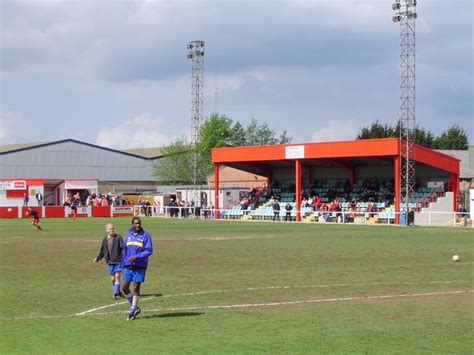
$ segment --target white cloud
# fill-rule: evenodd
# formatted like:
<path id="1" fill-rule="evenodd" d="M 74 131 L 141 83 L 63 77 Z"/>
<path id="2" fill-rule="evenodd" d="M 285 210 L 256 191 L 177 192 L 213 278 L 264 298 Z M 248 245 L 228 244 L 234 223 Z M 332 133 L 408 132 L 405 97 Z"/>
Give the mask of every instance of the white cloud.
<path id="1" fill-rule="evenodd" d="M 169 17 L 173 13 L 171 4 L 163 1 L 155 1 L 157 0 L 150 1 L 146 0 L 141 3 L 136 11 L 132 11 L 128 16 L 128 22 L 133 25 L 142 25 L 155 26 L 162 23 L 166 21 Z"/>
<path id="2" fill-rule="evenodd" d="M 148 113 L 142 113 L 134 117 L 128 119 L 114 127 L 105 127 L 99 130 L 96 141 L 96 144 L 113 148 L 127 149 L 134 148 L 159 147 L 170 143 L 170 136 L 163 132 L 166 125 L 165 118 L 155 117 Z"/>
<path id="3" fill-rule="evenodd" d="M 11 111 L 0 114 L 0 144 L 4 144 L 3 142 L 7 141 L 11 134 L 15 133 L 15 130 L 18 126 L 20 122 L 19 122 L 22 116 L 22 113 Z"/>
<path id="4" fill-rule="evenodd" d="M 312 141 L 316 142 L 331 141 L 354 140 L 358 134 L 360 130 L 364 126 L 364 122 L 358 121 L 348 121 L 332 120 L 326 123 L 323 123 L 322 127 L 312 133 Z"/>

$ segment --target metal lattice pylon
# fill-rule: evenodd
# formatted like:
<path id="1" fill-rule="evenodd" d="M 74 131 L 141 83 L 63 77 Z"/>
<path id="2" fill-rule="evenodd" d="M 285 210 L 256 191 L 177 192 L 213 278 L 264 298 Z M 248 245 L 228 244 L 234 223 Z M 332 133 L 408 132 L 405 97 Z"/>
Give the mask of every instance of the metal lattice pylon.
<path id="1" fill-rule="evenodd" d="M 204 72 L 204 48 L 205 42 L 200 40 L 190 41 L 187 46 L 188 51 L 187 58 L 191 60 L 192 64 L 192 95 L 191 124 L 191 143 L 193 151 L 193 195 L 196 206 L 201 205 L 198 196 L 198 191 L 200 180 L 198 169 L 198 151 L 197 147 L 199 142 L 200 129 L 203 122 L 203 92 L 204 82 L 203 78 Z"/>
<path id="2" fill-rule="evenodd" d="M 400 199 L 406 216 L 405 221 L 408 225 L 408 214 L 410 206 L 411 197 L 415 191 L 415 178 L 416 176 L 414 154 L 415 154 L 415 135 L 416 131 L 415 108 L 415 36 L 416 3 L 416 0 L 398 0 L 391 7 L 397 12 L 392 21 L 400 23 L 400 42 L 401 52 L 400 57 L 401 61 L 400 102 L 400 114 L 399 118 L 400 140 L 400 160 L 401 164 L 400 175 Z"/>

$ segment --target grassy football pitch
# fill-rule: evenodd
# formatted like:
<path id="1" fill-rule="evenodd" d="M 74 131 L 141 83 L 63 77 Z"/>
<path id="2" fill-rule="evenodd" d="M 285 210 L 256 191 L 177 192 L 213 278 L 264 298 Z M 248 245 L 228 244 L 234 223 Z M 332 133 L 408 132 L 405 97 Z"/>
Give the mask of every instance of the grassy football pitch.
<path id="1" fill-rule="evenodd" d="M 128 306 L 123 299 L 113 300 L 104 262 L 93 264 L 108 219 L 42 219 L 44 232 L 35 232 L 29 220 L 0 220 L 0 240 L 1 312 L 0 349 L 3 354 L 18 353 L 154 353 L 158 352 L 177 353 L 348 353 L 472 353 L 474 346 L 474 287 L 473 283 L 474 233 L 473 229 L 298 224 L 156 219 L 143 218 L 143 227 L 153 236 L 155 252 L 151 258 L 140 305 L 143 311 L 135 321 L 126 322 Z M 124 235 L 130 226 L 130 218 L 113 219 L 117 233 Z M 456 263 L 450 259 L 456 253 L 462 260 Z"/>

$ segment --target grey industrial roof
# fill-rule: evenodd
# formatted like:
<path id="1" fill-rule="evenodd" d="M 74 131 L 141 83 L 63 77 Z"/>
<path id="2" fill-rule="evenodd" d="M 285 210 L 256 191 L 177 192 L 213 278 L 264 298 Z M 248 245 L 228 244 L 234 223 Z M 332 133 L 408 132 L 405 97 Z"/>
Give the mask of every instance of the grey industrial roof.
<path id="1" fill-rule="evenodd" d="M 137 149 L 126 151 L 128 150 L 118 150 L 105 147 L 73 139 L 63 139 L 65 140 L 49 141 L 38 142 L 28 143 L 22 143 L 6 145 L 0 146 L 0 155 L 5 154 L 11 153 L 19 151 L 27 150 L 45 146 L 57 144 L 67 142 L 72 142 L 110 151 L 122 154 L 133 156 L 144 159 L 151 159 L 163 156 L 159 152 L 159 148 L 155 148 Z"/>

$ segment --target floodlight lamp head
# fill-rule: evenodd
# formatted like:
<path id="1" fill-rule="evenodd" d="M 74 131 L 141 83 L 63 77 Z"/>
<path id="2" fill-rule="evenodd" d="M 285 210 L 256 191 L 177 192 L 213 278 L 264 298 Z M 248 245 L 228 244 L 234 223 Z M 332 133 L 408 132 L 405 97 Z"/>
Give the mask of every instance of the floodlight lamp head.
<path id="1" fill-rule="evenodd" d="M 398 2 L 396 2 L 392 4 L 392 9 L 395 11 L 400 9 L 401 7 L 400 3 Z"/>
<path id="2" fill-rule="evenodd" d="M 188 54 L 187 57 L 189 59 L 191 59 L 193 56 L 193 54 Z"/>
<path id="3" fill-rule="evenodd" d="M 417 17 L 417 13 L 410 13 L 412 12 L 408 13 L 408 18 L 411 19 L 416 19 Z"/>
<path id="4" fill-rule="evenodd" d="M 392 21 L 395 23 L 400 22 L 402 17 L 400 16 L 402 15 L 397 15 L 392 17 Z"/>

